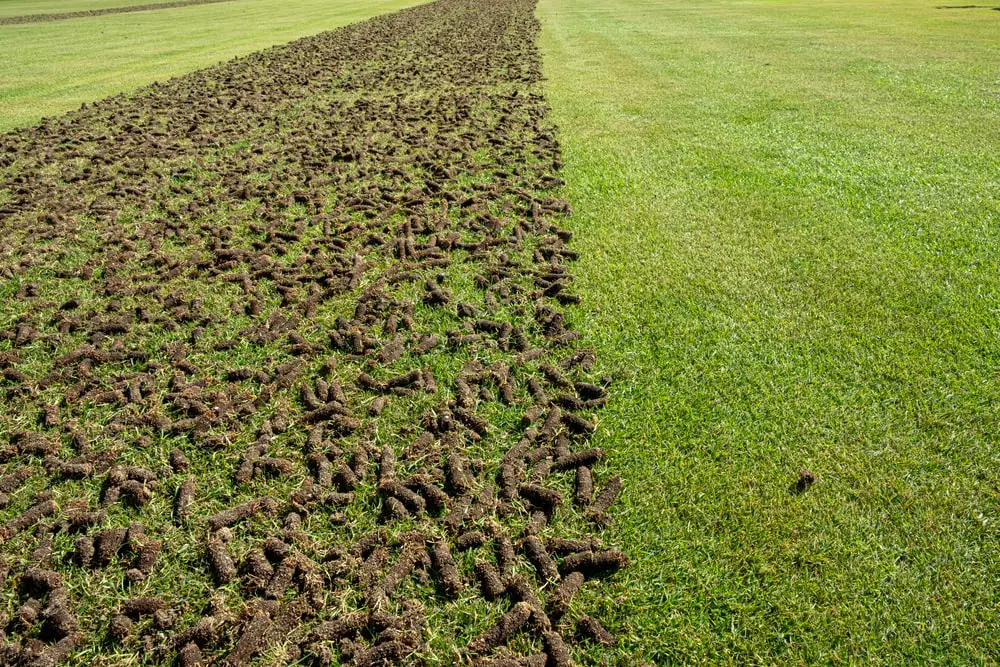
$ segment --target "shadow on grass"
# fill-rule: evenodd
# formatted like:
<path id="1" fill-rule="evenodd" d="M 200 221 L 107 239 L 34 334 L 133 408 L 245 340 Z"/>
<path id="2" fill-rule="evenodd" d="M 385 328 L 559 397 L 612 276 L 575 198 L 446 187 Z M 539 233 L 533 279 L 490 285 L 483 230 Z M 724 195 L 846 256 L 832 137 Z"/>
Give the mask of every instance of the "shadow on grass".
<path id="1" fill-rule="evenodd" d="M 983 5 L 955 5 L 953 6 L 936 6 L 935 9 L 989 9 L 995 11 L 1000 11 L 1000 7 L 994 7 Z"/>

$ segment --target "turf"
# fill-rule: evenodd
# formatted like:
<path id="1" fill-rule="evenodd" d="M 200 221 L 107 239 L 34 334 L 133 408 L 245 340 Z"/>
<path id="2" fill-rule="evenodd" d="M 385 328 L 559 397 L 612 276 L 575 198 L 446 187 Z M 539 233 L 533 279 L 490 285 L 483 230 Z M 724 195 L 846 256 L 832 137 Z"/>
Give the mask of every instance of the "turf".
<path id="1" fill-rule="evenodd" d="M 933 2 L 807 2 L 541 0 L 546 88 L 562 142 L 583 300 L 601 311 L 576 322 L 617 382 L 597 438 L 625 479 L 625 505 L 616 533 L 637 561 L 604 604 L 628 637 L 619 650 L 660 663 L 755 663 L 976 664 L 1000 660 L 1000 489 L 998 454 L 1000 331 L 997 225 L 1000 220 L 1000 114 L 996 73 L 1000 64 L 1000 13 L 986 8 L 938 9 Z M 788 491 L 803 466 L 818 474 L 819 483 L 799 496 Z"/>
<path id="2" fill-rule="evenodd" d="M 133 90 L 152 81 L 163 80 L 240 55 L 416 4 L 416 0 L 336 0 L 236 0 L 229 2 L 68 20 L 49 23 L 0 26 L 0 131 L 35 123 L 42 117 L 53 116 L 79 107 L 82 103 Z M 20 2 L 0 2 L 0 16 L 16 16 L 44 11 L 69 12 L 145 3 L 75 0 L 57 5 Z"/>
<path id="3" fill-rule="evenodd" d="M 72 0 L 68 3 L 63 0 L 0 0 L 0 18 L 8 17 L 47 14 L 60 14 L 68 12 L 90 11 L 126 7 L 132 7 L 170 1 L 168 0 L 120 0 Z"/>
<path id="4" fill-rule="evenodd" d="M 556 225 L 569 207 L 558 196 L 560 159 L 541 94 L 535 0 L 442 0 L 304 39 L 95 103 L 48 122 L 0 136 L 0 598 L 0 665 L 69 664 L 452 664 L 503 665 L 510 652 L 531 654 L 530 664 L 567 666 L 571 652 L 599 660 L 608 634 L 575 596 L 628 567 L 628 557 L 601 536 L 622 485 L 587 441 L 607 393 L 605 378 L 591 372 L 594 353 L 576 347 L 578 332 L 565 329 L 563 306 L 581 302 L 572 290 L 570 235 Z"/>
<path id="5" fill-rule="evenodd" d="M 612 538 L 629 546 L 635 563 L 614 586 L 581 593 L 578 600 L 619 633 L 618 658 L 668 663 L 991 663 L 1000 659 L 998 422 L 998 174 L 1000 13 L 989 8 L 940 9 L 932 2 L 638 2 L 627 0 L 541 0 L 548 100 L 560 125 L 568 195 L 574 206 L 577 288 L 600 312 L 577 311 L 575 324 L 600 352 L 598 369 L 618 379 L 596 439 L 627 483 Z M 104 18 L 81 34 L 85 20 L 0 30 L 0 128 L 19 126 L 114 92 L 197 67 L 242 52 L 331 26 L 323 3 L 250 1 Z M 135 28 L 165 17 L 175 11 L 149 52 Z M 246 26 L 234 6 L 269 6 L 270 21 Z M 788 492 L 802 466 L 817 472 L 820 481 L 802 495 Z M 191 29 L 191 18 L 212 14 L 213 30 Z M 101 30 L 119 37 L 97 50 L 92 37 Z"/>

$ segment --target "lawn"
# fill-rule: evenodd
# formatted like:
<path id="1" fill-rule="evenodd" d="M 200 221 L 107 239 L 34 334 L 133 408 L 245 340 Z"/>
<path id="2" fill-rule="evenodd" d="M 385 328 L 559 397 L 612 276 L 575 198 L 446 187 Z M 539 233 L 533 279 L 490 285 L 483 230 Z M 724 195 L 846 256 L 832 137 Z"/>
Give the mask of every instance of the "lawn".
<path id="1" fill-rule="evenodd" d="M 0 132 L 39 121 L 41 117 L 61 114 L 88 102 L 211 65 L 230 58 L 416 4 L 418 0 L 235 0 L 229 2 L 30 24 L 0 26 Z M 152 0 L 135 1 L 87 0 L 36 3 L 0 1 L 0 17 L 48 12 L 80 11 L 133 4 L 149 4 Z"/>
<path id="2" fill-rule="evenodd" d="M 0 0 L 0 17 L 7 17 L 85 11 L 153 4 L 157 2 L 167 2 L 171 0 L 73 0 L 69 3 L 64 0 Z"/>
<path id="3" fill-rule="evenodd" d="M 560 128 L 584 304 L 575 321 L 617 382 L 599 440 L 626 481 L 625 505 L 616 527 L 617 541 L 630 545 L 636 562 L 604 604 L 628 635 L 620 650 L 666 663 L 763 663 L 968 664 L 1000 661 L 1000 280 L 1000 153 L 1000 13 L 987 8 L 943 9 L 928 1 L 902 2 L 540 0 L 547 92 Z M 815 471 L 820 481 L 803 495 L 788 492 L 801 467 Z"/>
<path id="4" fill-rule="evenodd" d="M 755 663 L 974 664 L 1000 661 L 1000 183 L 1000 11 L 984 7 L 946 8 L 929 1 L 804 0 L 539 0 L 547 94 L 560 131 L 577 262 L 575 325 L 615 383 L 595 439 L 626 482 L 608 542 L 626 546 L 635 564 L 613 581 L 584 589 L 573 605 L 601 617 L 620 637 L 612 657 L 622 664 Z M 414 4 L 418 1 L 236 0 L 224 3 L 0 28 L 0 131 L 255 50 Z M 125 0 L 77 0 L 65 3 L 0 0 L 0 16 L 121 6 Z M 801 494 L 790 491 L 803 467 L 815 472 L 819 482 Z"/>

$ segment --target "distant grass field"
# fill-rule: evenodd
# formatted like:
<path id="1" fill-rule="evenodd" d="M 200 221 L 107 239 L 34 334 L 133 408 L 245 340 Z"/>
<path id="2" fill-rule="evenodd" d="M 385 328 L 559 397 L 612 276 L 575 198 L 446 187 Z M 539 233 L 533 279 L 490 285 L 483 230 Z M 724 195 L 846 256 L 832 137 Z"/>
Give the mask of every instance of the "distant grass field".
<path id="1" fill-rule="evenodd" d="M 615 530 L 637 559 L 605 604 L 627 636 L 621 652 L 637 651 L 656 663 L 985 664 L 1000 661 L 1000 62 L 1000 12 L 988 8 L 938 9 L 933 1 L 739 1 L 540 0 L 548 96 L 560 126 L 585 305 L 577 322 L 618 385 L 603 418 L 602 442 L 626 480 L 625 508 Z M 798 497 L 788 490 L 802 466 L 817 472 L 820 482 Z"/>
<path id="2" fill-rule="evenodd" d="M 4 17 L 84 11 L 152 4 L 158 2 L 166 2 L 171 0 L 72 0 L 68 2 L 64 0 L 0 0 L 0 17 Z"/>
<path id="3" fill-rule="evenodd" d="M 41 118 L 69 111 L 81 104 L 210 65 L 229 58 L 417 4 L 419 0 L 236 0 L 230 2 L 30 24 L 0 26 L 0 132 L 36 122 Z M 153 1 L 73 0 L 65 3 L 16 1 L 0 1 L 0 17 L 47 12 L 69 12 L 145 3 Z"/>

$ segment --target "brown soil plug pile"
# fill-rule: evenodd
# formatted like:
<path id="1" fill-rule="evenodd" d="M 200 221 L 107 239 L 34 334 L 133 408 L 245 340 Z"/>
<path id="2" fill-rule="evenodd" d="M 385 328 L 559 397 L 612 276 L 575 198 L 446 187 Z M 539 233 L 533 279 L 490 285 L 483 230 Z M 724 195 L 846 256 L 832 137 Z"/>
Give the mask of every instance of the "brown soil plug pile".
<path id="1" fill-rule="evenodd" d="M 603 580 L 629 565 L 627 556 L 597 535 L 612 519 L 622 484 L 590 441 L 609 391 L 574 329 L 571 234 L 556 224 L 570 209 L 558 195 L 559 146 L 542 97 L 533 0 L 443 0 L 298 41 L 94 104 L 35 127 L 0 136 L 0 284 L 9 290 L 0 311 L 0 664 L 47 666 L 64 660 L 196 664 L 418 664 L 426 657 L 492 664 L 566 665 L 583 653 L 599 659 L 614 636 L 586 610 Z"/>

